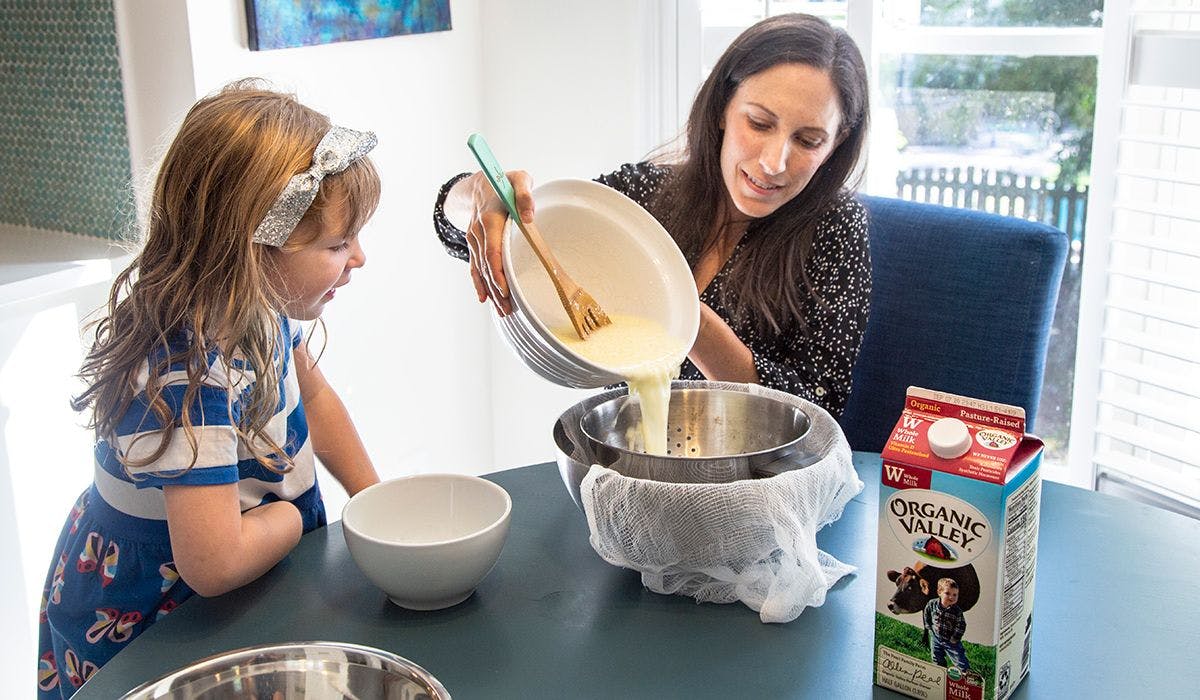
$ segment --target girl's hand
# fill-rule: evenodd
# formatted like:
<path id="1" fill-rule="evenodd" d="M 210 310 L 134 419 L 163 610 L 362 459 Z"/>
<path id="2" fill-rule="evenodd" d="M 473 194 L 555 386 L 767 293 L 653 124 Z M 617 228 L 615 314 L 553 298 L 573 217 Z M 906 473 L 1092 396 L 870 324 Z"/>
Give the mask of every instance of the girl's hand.
<path id="1" fill-rule="evenodd" d="M 469 189 L 471 201 L 471 215 L 469 225 L 466 229 L 470 260 L 470 273 L 480 303 L 490 298 L 501 316 L 511 313 L 512 309 L 508 286 L 503 267 L 503 234 L 509 215 L 506 207 L 487 181 L 482 172 L 478 172 L 463 181 Z M 524 171 L 508 171 L 507 176 L 515 191 L 517 208 L 523 222 L 532 222 L 534 218 L 534 206 L 531 190 L 531 177 Z"/>

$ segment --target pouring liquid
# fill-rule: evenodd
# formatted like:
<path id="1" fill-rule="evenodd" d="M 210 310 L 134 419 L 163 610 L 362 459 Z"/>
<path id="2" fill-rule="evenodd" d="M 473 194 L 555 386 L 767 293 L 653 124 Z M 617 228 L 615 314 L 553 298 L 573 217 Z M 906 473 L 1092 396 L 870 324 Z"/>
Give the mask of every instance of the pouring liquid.
<path id="1" fill-rule="evenodd" d="M 554 335 L 572 351 L 597 365 L 610 369 L 624 378 L 629 386 L 630 395 L 639 400 L 642 416 L 641 426 L 645 452 L 655 455 L 667 455 L 667 419 L 669 407 L 671 380 L 678 376 L 680 365 L 689 350 L 684 343 L 671 335 L 658 323 L 646 318 L 610 313 L 611 324 L 594 331 L 587 340 L 580 339 L 572 329 L 553 329 Z"/>

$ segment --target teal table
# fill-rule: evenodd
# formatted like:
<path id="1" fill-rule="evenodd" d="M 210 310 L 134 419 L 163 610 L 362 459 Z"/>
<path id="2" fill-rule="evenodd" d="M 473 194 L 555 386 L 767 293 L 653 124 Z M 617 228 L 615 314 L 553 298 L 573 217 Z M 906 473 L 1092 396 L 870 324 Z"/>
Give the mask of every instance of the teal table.
<path id="1" fill-rule="evenodd" d="M 93 677 L 75 697 L 113 699 L 143 682 L 209 655 L 257 644 L 309 640 L 342 641 L 386 649 L 416 662 L 437 677 L 456 698 L 666 698 L 901 697 L 871 684 L 879 457 L 860 452 L 854 462 L 867 488 L 847 506 L 842 519 L 819 533 L 819 546 L 860 570 L 834 587 L 823 607 L 808 609 L 793 623 L 766 626 L 743 604 L 699 605 L 687 597 L 655 595 L 642 587 L 637 573 L 605 564 L 588 546 L 585 518 L 571 501 L 552 462 L 491 474 L 513 499 L 511 532 L 497 566 L 469 600 L 451 609 L 420 613 L 397 608 L 361 575 L 345 547 L 340 522 L 307 534 L 288 558 L 256 582 L 222 597 L 190 600 L 138 638 Z M 1113 697 L 1196 697 L 1200 674 L 1200 522 L 1154 508 L 1058 484 L 1044 484 L 1031 675 L 1019 687 L 1016 698 Z"/>

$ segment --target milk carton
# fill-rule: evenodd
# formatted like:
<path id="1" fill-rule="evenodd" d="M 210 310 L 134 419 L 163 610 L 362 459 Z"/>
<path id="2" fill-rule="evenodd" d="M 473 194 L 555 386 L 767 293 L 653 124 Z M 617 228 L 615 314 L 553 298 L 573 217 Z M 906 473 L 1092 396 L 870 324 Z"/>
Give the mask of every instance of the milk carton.
<path id="1" fill-rule="evenodd" d="M 1024 409 L 910 386 L 903 411 L 882 452 L 879 522 L 874 671 L 875 684 L 921 699 L 1003 700 L 1011 694 L 1029 668 L 1040 488 L 1041 441 L 1025 433 Z"/>

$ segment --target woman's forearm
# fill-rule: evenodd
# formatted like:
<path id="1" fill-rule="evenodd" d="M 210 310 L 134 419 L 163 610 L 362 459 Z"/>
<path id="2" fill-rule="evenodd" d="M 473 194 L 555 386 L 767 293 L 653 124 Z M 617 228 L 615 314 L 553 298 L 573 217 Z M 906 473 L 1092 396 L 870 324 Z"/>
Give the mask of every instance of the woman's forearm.
<path id="1" fill-rule="evenodd" d="M 445 215 L 450 224 L 462 231 L 466 231 L 469 227 L 474 208 L 472 191 L 475 186 L 474 180 L 479 176 L 477 172 L 458 181 L 449 191 L 443 205 Z"/>
<path id="2" fill-rule="evenodd" d="M 719 381 L 757 383 L 759 379 L 752 352 L 737 336 L 727 323 L 706 304 L 701 304 L 701 315 L 700 328 L 695 342 L 688 356 L 708 380 Z"/>

